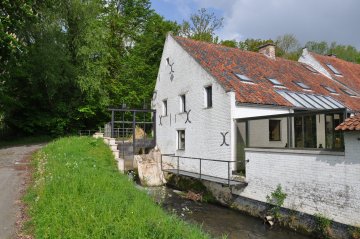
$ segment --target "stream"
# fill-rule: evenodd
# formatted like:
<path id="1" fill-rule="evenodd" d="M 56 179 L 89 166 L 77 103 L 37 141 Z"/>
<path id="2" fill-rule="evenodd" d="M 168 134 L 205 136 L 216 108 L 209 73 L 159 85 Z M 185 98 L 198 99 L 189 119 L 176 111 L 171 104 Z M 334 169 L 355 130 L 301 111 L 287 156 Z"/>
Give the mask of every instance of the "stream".
<path id="1" fill-rule="evenodd" d="M 262 220 L 222 206 L 212 204 L 195 202 L 184 198 L 180 196 L 178 191 L 165 187 L 152 187 L 146 188 L 138 186 L 141 190 L 146 190 L 150 196 L 166 210 L 177 215 L 190 223 L 194 223 L 201 225 L 204 230 L 216 238 L 225 235 L 230 239 L 260 239 L 264 238 L 271 239 L 306 239 L 311 238 L 292 231 L 278 227 L 271 229 L 266 225 L 264 224 Z"/>

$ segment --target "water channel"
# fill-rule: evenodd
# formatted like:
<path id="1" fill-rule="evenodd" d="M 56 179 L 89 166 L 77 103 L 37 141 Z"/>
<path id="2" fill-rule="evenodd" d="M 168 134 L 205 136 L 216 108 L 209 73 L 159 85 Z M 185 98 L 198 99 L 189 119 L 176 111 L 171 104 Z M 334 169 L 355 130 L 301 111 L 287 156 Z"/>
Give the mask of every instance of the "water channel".
<path id="1" fill-rule="evenodd" d="M 146 188 L 138 187 L 147 191 L 149 195 L 151 195 L 157 203 L 161 204 L 163 208 L 172 213 L 174 213 L 185 220 L 191 223 L 194 222 L 202 226 L 203 229 L 214 237 L 220 237 L 227 234 L 227 238 L 232 239 L 303 239 L 308 239 L 308 237 L 286 229 L 278 228 L 270 229 L 261 219 L 249 216 L 228 208 L 212 204 L 195 202 L 184 198 L 179 195 L 178 191 L 165 187 L 160 187 Z"/>

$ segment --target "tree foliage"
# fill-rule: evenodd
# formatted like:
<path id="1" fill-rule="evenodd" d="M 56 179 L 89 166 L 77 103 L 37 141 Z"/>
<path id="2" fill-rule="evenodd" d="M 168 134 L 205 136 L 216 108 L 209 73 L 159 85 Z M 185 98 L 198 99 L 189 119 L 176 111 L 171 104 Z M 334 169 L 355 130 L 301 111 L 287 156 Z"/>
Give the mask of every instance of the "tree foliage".
<path id="1" fill-rule="evenodd" d="M 3 81 L 2 90 L 4 97 L 1 110 L 6 124 L 19 132 L 30 134 L 40 133 L 49 134 L 65 134 L 83 128 L 94 128 L 109 120 L 107 109 L 109 105 L 118 105 L 123 102 L 135 107 L 142 106 L 143 102 L 150 102 L 165 37 L 168 31 L 178 31 L 177 23 L 166 21 L 150 9 L 150 0 L 110 0 L 105 2 L 101 0 L 67 0 L 61 1 L 45 0 L 31 5 L 37 12 L 32 21 L 27 20 L 28 15 L 20 16 L 19 24 L 26 24 L 27 28 L 18 28 L 15 36 L 22 36 L 23 49 L 19 53 L 19 57 L 7 57 L 9 80 Z M 24 12 L 21 4 L 17 5 L 5 1 L 7 8 L 11 8 L 14 12 Z M 6 49 L 11 50 L 15 43 L 9 42 Z M 2 59 L 6 54 L 1 53 Z"/>
<path id="2" fill-rule="evenodd" d="M 205 8 L 201 8 L 195 13 L 191 14 L 189 21 L 183 21 L 180 34 L 183 36 L 194 39 L 209 42 L 217 42 L 218 38 L 215 35 L 215 31 L 221 29 L 223 26 L 223 18 L 219 18 L 213 13 L 209 13 Z"/>
<path id="3" fill-rule="evenodd" d="M 333 42 L 330 44 L 324 41 L 317 42 L 315 41 L 308 41 L 305 45 L 305 47 L 307 47 L 309 51 L 315 52 L 319 54 L 326 55 L 332 54 L 337 56 L 337 57 L 345 60 L 348 61 L 356 63 L 360 63 L 360 51 L 359 51 L 354 47 L 350 45 L 340 45 L 335 42 Z"/>

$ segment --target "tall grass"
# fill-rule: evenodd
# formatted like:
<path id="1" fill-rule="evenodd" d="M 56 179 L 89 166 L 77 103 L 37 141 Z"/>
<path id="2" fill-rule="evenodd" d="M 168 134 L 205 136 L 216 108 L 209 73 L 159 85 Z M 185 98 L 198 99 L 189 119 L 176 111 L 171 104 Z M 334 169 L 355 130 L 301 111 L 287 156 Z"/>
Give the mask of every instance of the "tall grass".
<path id="1" fill-rule="evenodd" d="M 33 185 L 25 196 L 25 200 L 28 204 L 30 217 L 29 230 L 36 238 L 162 238 L 207 238 L 209 237 L 198 228 L 188 224 L 175 216 L 166 213 L 143 192 L 136 189 L 131 181 L 130 183 L 126 176 L 122 175 L 117 171 L 111 151 L 102 141 L 87 137 L 70 137 L 53 141 L 34 156 L 34 163 L 36 168 Z"/>

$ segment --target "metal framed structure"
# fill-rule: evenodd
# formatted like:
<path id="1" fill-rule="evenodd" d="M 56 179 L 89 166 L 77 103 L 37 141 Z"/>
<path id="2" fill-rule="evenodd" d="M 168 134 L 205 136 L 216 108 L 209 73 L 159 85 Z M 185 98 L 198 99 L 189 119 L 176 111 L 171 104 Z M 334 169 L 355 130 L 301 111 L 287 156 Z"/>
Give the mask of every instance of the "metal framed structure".
<path id="1" fill-rule="evenodd" d="M 250 117 L 246 118 L 236 119 L 236 123 L 245 123 L 245 144 L 247 148 L 251 147 L 250 142 L 249 122 L 253 121 L 260 120 L 279 118 L 286 118 L 287 145 L 284 147 L 289 149 L 294 148 L 293 142 L 294 132 L 294 123 L 292 118 L 299 117 L 319 115 L 338 114 L 342 115 L 343 119 L 347 118 L 349 113 L 346 108 L 339 108 L 337 109 L 316 110 L 304 111 L 300 111 L 292 113 L 282 114 L 269 115 Z M 273 148 L 271 147 L 256 147 L 259 148 Z M 300 148 L 303 149 L 312 149 L 310 148 Z M 327 150 L 326 148 L 322 150 Z M 304 128 L 301 130 L 304 131 Z"/>
<path id="2" fill-rule="evenodd" d="M 156 110 L 150 109 L 137 109 L 115 108 L 109 108 L 109 111 L 111 111 L 110 132 L 105 132 L 105 136 L 115 138 L 118 145 L 119 153 L 121 158 L 128 160 L 133 160 L 133 156 L 138 153 L 139 149 L 147 150 L 146 149 L 154 148 L 156 144 Z M 142 130 L 142 134 L 141 138 L 137 138 L 136 132 L 137 128 Z"/>

